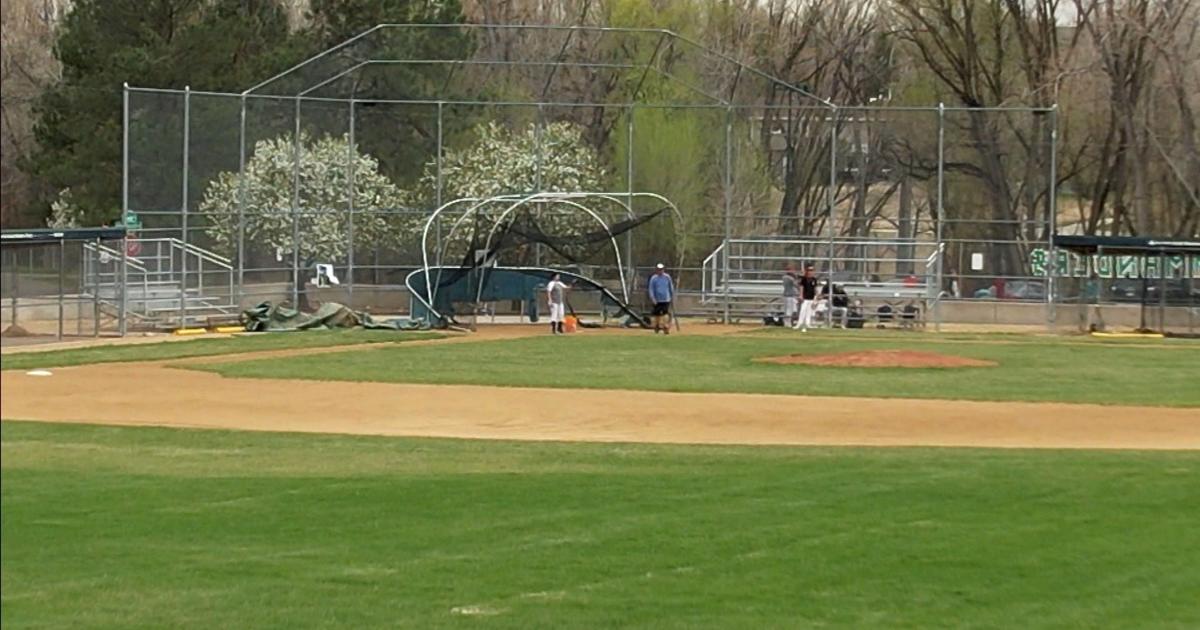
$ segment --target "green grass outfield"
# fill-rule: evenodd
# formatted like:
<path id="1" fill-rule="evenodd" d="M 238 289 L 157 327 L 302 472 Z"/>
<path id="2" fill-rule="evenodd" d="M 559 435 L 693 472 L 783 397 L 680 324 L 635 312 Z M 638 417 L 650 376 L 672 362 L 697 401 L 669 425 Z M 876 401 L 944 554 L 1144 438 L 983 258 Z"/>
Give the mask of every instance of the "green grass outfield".
<path id="1" fill-rule="evenodd" d="M 1192 407 L 1200 405 L 1200 345 L 1193 342 L 1155 343 L 1102 342 L 1076 338 L 1001 335 L 945 336 L 914 333 L 802 334 L 791 332 L 729 336 L 579 335 L 564 337 L 551 336 L 450 345 L 395 346 L 366 352 L 353 351 L 289 358 L 193 366 L 232 377 L 277 378 L 654 390 L 682 392 L 730 392 L 1011 401 L 1035 401 Z M 829 353 L 872 349 L 916 349 L 996 361 L 998 367 L 947 369 L 840 368 L 753 363 L 755 357 L 801 353 Z"/>
<path id="2" fill-rule="evenodd" d="M 140 344 L 114 344 L 62 350 L 23 352 L 4 355 L 0 362 L 0 368 L 16 370 L 71 366 L 100 363 L 165 360 L 266 351 L 408 341 L 416 339 L 431 339 L 441 337 L 438 333 L 352 329 L 338 330 L 236 335 L 232 337 L 203 338 Z"/>
<path id="3" fill-rule="evenodd" d="M 6 422 L 0 428 L 2 451 L 2 627 L 229 628 L 390 627 L 427 628 L 803 628 L 1062 628 L 1200 628 L 1200 453 L 920 449 L 705 447 L 486 442 L 127 428 Z"/>

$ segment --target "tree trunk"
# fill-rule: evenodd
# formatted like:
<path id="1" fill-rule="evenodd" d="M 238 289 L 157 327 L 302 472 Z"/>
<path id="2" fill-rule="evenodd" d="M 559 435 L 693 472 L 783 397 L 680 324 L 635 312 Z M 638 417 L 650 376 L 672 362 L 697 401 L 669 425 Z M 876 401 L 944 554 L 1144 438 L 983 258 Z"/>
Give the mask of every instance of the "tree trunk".
<path id="1" fill-rule="evenodd" d="M 991 268 L 995 270 L 997 276 L 1008 276 L 1019 275 L 1020 267 L 1017 254 L 1017 246 L 1020 235 L 1013 212 L 1010 188 L 999 151 L 999 140 L 994 126 L 987 121 L 983 112 L 972 110 L 969 114 L 969 131 L 981 160 L 988 200 L 991 210 L 991 223 L 988 229 L 988 240 L 997 241 L 989 250 Z"/>

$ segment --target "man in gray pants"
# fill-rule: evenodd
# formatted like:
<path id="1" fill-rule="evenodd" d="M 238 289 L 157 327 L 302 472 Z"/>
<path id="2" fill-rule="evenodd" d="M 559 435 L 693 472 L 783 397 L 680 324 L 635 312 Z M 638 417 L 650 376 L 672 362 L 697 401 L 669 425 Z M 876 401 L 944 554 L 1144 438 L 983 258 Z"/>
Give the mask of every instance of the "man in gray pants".
<path id="1" fill-rule="evenodd" d="M 789 264 L 782 279 L 785 310 L 785 321 L 787 326 L 791 326 L 795 324 L 799 309 L 798 290 L 797 278 L 794 265 Z"/>
<path id="2" fill-rule="evenodd" d="M 565 332 L 563 328 L 563 323 L 565 315 L 565 292 L 567 289 L 567 285 L 561 281 L 559 274 L 555 274 L 547 285 L 546 289 L 549 308 L 551 329 L 553 334 L 561 334 Z"/>

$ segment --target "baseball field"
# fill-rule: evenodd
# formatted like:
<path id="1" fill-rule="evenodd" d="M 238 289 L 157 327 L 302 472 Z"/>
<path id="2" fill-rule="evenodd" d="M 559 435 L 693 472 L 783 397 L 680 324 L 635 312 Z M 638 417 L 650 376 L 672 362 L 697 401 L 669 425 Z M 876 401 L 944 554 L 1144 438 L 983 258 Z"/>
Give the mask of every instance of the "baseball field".
<path id="1" fill-rule="evenodd" d="M 5 353 L 2 368 L 2 622 L 5 627 L 532 627 L 777 628 L 1082 627 L 1193 628 L 1200 620 L 1200 346 L 1188 341 L 880 331 L 798 333 L 691 324 L 670 337 L 607 329 L 551 338 L 539 327 L 499 326 L 470 335 L 379 332 L 316 332 Z"/>

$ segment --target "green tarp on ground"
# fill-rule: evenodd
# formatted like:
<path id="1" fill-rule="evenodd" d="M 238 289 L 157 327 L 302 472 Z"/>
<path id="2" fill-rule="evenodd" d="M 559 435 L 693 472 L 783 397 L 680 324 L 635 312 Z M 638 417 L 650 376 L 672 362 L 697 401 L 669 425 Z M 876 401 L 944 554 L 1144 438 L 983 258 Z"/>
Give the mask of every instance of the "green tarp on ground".
<path id="1" fill-rule="evenodd" d="M 422 322 L 405 319 L 377 321 L 368 314 L 354 311 L 342 304 L 331 302 L 325 303 L 314 313 L 304 313 L 296 309 L 264 302 L 243 312 L 240 319 L 248 332 L 275 332 L 356 328 L 383 330 L 418 330 L 426 327 Z"/>

